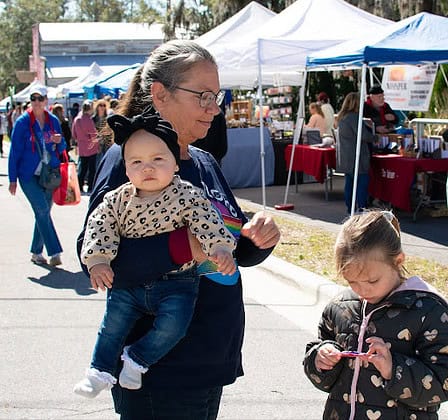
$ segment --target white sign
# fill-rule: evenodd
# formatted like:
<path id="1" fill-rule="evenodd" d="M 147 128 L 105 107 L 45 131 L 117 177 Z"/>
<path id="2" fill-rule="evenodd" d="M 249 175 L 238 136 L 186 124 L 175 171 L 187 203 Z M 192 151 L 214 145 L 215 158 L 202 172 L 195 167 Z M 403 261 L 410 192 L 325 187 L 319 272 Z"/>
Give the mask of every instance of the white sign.
<path id="1" fill-rule="evenodd" d="M 437 64 L 420 66 L 402 65 L 386 66 L 383 73 L 382 87 L 384 91 L 386 102 L 390 105 L 392 109 L 408 111 L 428 111 L 437 69 Z"/>

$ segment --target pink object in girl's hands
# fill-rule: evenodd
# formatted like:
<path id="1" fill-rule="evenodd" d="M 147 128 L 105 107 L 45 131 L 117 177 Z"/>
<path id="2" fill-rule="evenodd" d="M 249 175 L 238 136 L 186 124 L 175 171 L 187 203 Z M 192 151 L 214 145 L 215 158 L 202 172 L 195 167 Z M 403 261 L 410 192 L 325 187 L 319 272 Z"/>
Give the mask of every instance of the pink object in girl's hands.
<path id="1" fill-rule="evenodd" d="M 342 351 L 341 353 L 340 351 L 340 356 L 343 357 L 348 357 L 352 358 L 356 357 L 365 356 L 368 354 L 366 353 L 365 353 L 354 351 Z"/>

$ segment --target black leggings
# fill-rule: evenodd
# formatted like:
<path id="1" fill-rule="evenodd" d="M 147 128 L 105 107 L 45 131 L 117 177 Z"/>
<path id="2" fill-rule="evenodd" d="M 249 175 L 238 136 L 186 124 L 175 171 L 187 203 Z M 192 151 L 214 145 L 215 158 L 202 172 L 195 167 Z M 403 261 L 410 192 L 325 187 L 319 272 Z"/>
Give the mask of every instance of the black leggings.
<path id="1" fill-rule="evenodd" d="M 93 187 L 96 170 L 96 163 L 97 155 L 95 155 L 79 157 L 78 168 L 78 177 L 79 185 L 81 189 L 81 193 L 83 191 L 83 187 L 86 176 L 87 175 L 88 190 L 90 193 Z"/>

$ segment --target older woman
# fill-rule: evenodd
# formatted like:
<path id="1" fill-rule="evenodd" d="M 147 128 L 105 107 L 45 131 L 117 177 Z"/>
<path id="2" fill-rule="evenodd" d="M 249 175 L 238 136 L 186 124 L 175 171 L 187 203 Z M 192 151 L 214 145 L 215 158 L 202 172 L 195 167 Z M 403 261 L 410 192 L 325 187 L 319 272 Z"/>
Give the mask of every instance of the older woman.
<path id="1" fill-rule="evenodd" d="M 208 51 L 190 41 L 170 41 L 154 50 L 143 67 L 138 71 L 118 112 L 130 116 L 150 108 L 172 124 L 177 133 L 181 152 L 180 176 L 200 188 L 219 210 L 228 226 L 232 227 L 238 240 L 235 256 L 240 266 L 254 265 L 265 259 L 279 240 L 279 231 L 272 219 L 260 213 L 248 222 L 233 196 L 219 167 L 209 153 L 190 146 L 196 139 L 205 137 L 215 115 L 219 113 L 219 104 L 222 100 L 216 63 Z M 191 324 L 185 338 L 166 356 L 150 368 L 143 378 L 143 386 L 137 392 L 115 386 L 113 390 L 116 411 L 121 414 L 121 420 L 153 420 L 158 419 L 211 420 L 217 418 L 223 386 L 232 383 L 242 374 L 241 351 L 244 329 L 244 312 L 241 279 L 232 285 L 222 285 L 201 276 L 197 302 Z M 198 260 L 204 257 L 196 244 L 191 238 L 191 251 L 186 230 L 177 230 L 171 233 L 143 239 L 121 239 L 120 254 L 114 266 L 115 278 L 119 277 L 129 286 L 150 288 L 153 281 L 169 281 L 170 275 L 160 276 L 177 268 L 193 256 Z M 89 212 L 97 206 L 104 194 L 127 180 L 121 158 L 121 149 L 114 144 L 106 154 L 100 166 L 95 187 L 91 198 Z M 152 318 L 148 316 L 138 324 L 129 338 L 130 343 L 144 334 L 152 323 Z"/>
<path id="2" fill-rule="evenodd" d="M 59 155 L 64 151 L 66 146 L 65 141 L 61 135 L 61 129 L 58 118 L 46 111 L 47 101 L 47 90 L 45 86 L 35 85 L 30 94 L 31 108 L 20 116 L 14 126 L 11 137 L 11 147 L 9 157 L 9 191 L 12 195 L 16 194 L 18 180 L 23 191 L 33 210 L 35 217 L 34 232 L 31 247 L 31 262 L 38 264 L 47 264 L 47 260 L 42 254 L 44 245 L 50 259 L 48 263 L 52 266 L 60 265 L 62 249 L 51 217 L 52 197 L 53 190 L 42 187 L 39 183 L 39 176 L 43 160 L 49 162 L 54 169 L 60 165 Z"/>

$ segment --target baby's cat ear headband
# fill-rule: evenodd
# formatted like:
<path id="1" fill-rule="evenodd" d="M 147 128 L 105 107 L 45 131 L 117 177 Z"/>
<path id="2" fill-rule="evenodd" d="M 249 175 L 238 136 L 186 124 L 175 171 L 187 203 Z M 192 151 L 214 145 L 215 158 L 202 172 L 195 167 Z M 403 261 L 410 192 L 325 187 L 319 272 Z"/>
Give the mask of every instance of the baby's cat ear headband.
<path id="1" fill-rule="evenodd" d="M 137 131 L 142 129 L 160 138 L 162 141 L 166 143 L 169 149 L 173 154 L 178 165 L 180 162 L 180 147 L 179 147 L 177 134 L 172 128 L 169 122 L 162 119 L 157 115 L 151 114 L 140 114 L 130 118 L 117 114 L 107 117 L 107 122 L 114 133 L 114 139 L 115 143 L 122 146 L 122 153 L 124 153 L 124 148 L 127 141 L 132 134 Z"/>

